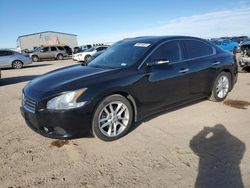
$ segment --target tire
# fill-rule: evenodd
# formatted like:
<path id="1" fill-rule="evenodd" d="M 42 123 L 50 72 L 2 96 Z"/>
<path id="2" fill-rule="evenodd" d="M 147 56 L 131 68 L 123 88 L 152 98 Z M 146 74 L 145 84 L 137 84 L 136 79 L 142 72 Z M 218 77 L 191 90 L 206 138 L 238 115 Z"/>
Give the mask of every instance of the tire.
<path id="1" fill-rule="evenodd" d="M 246 72 L 245 67 L 240 66 L 240 62 L 238 61 L 237 60 L 237 64 L 238 72 L 241 73 L 245 73 Z"/>
<path id="2" fill-rule="evenodd" d="M 89 63 L 92 59 L 93 58 L 89 55 L 86 55 L 84 59 L 85 63 Z"/>
<path id="3" fill-rule="evenodd" d="M 34 62 L 38 62 L 39 60 L 38 56 L 34 55 L 32 57 L 32 61 Z"/>
<path id="4" fill-rule="evenodd" d="M 62 54 L 58 54 L 56 59 L 59 60 L 63 60 L 63 55 Z"/>
<path id="5" fill-rule="evenodd" d="M 19 60 L 16 60 L 12 62 L 12 68 L 15 69 L 21 69 L 23 66 L 23 62 Z"/>
<path id="6" fill-rule="evenodd" d="M 217 77 L 214 83 L 212 91 L 210 98 L 210 100 L 216 102 L 220 102 L 224 100 L 227 96 L 231 88 L 231 74 L 226 72 L 221 72 Z"/>
<path id="7" fill-rule="evenodd" d="M 129 101 L 124 97 L 116 94 L 117 95 L 112 95 L 107 97 L 100 102 L 94 113 L 92 120 L 92 132 L 94 136 L 104 141 L 113 141 L 118 139 L 124 136 L 129 130 L 131 126 L 133 119 L 133 110 L 131 105 Z M 112 111 L 113 108 L 113 113 L 111 113 Z M 109 107 L 112 106 L 112 108 Z"/>

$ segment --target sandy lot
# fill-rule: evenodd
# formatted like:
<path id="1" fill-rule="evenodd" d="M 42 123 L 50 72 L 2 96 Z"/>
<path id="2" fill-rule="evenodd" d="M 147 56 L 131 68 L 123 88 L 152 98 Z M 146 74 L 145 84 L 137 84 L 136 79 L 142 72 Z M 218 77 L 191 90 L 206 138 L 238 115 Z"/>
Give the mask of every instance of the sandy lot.
<path id="1" fill-rule="evenodd" d="M 19 111 L 21 100 L 21 91 L 28 81 L 39 75 L 60 67 L 75 64 L 72 60 L 66 60 L 59 62 L 54 61 L 40 62 L 19 70 L 2 70 L 3 78 L 0 83 L 0 187 L 56 187 L 60 188 L 67 187 L 168 187 L 172 188 L 179 187 L 207 187 L 213 187 L 213 183 L 217 182 L 222 187 L 241 187 L 243 183 L 245 187 L 250 187 L 250 105 L 250 73 L 240 73 L 237 84 L 228 97 L 226 103 L 216 103 L 208 101 L 203 101 L 172 111 L 164 113 L 153 119 L 145 121 L 123 138 L 114 142 L 107 143 L 91 137 L 61 142 L 42 137 L 27 127 Z"/>

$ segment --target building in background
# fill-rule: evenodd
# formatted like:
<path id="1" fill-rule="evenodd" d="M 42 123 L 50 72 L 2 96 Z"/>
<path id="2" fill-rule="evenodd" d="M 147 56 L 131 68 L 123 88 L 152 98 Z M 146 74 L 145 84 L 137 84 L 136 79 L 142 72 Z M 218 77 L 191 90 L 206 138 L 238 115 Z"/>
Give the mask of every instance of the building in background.
<path id="1" fill-rule="evenodd" d="M 44 32 L 43 32 L 31 34 L 20 36 L 17 39 L 17 50 L 20 51 L 32 51 L 36 48 L 41 46 L 58 45 L 66 45 L 72 48 L 72 49 L 77 46 L 78 46 L 77 37 L 77 35 L 51 31 L 46 31 Z"/>

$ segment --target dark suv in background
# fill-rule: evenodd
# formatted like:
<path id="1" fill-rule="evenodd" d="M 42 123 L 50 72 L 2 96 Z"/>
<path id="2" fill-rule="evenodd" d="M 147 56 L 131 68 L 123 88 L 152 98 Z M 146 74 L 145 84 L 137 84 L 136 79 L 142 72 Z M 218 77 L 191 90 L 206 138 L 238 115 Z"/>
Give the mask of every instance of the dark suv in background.
<path id="1" fill-rule="evenodd" d="M 38 48 L 33 52 L 29 54 L 33 61 L 36 62 L 43 59 L 54 59 L 61 60 L 65 57 L 69 56 L 69 50 L 66 50 L 64 47 L 60 46 L 47 46 L 43 47 L 40 47 Z M 72 51 L 71 49 L 71 53 L 72 55 Z"/>

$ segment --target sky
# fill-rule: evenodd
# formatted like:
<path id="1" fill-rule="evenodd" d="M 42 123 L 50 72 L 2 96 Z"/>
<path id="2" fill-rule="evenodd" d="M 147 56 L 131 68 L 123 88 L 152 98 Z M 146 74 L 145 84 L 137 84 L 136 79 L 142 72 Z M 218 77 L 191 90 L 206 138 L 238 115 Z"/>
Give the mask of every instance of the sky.
<path id="1" fill-rule="evenodd" d="M 89 43 L 110 42 L 114 42 L 123 38 L 150 35 L 188 35 L 206 38 L 225 36 L 246 35 L 250 36 L 250 0 L 175 0 L 127 0 L 125 1 L 111 0 L 96 1 L 84 0 L 0 0 L 0 48 L 11 48 L 16 47 L 16 40 L 18 36 L 45 31 L 54 31 L 75 34 L 78 36 L 78 44 L 81 45 Z"/>

